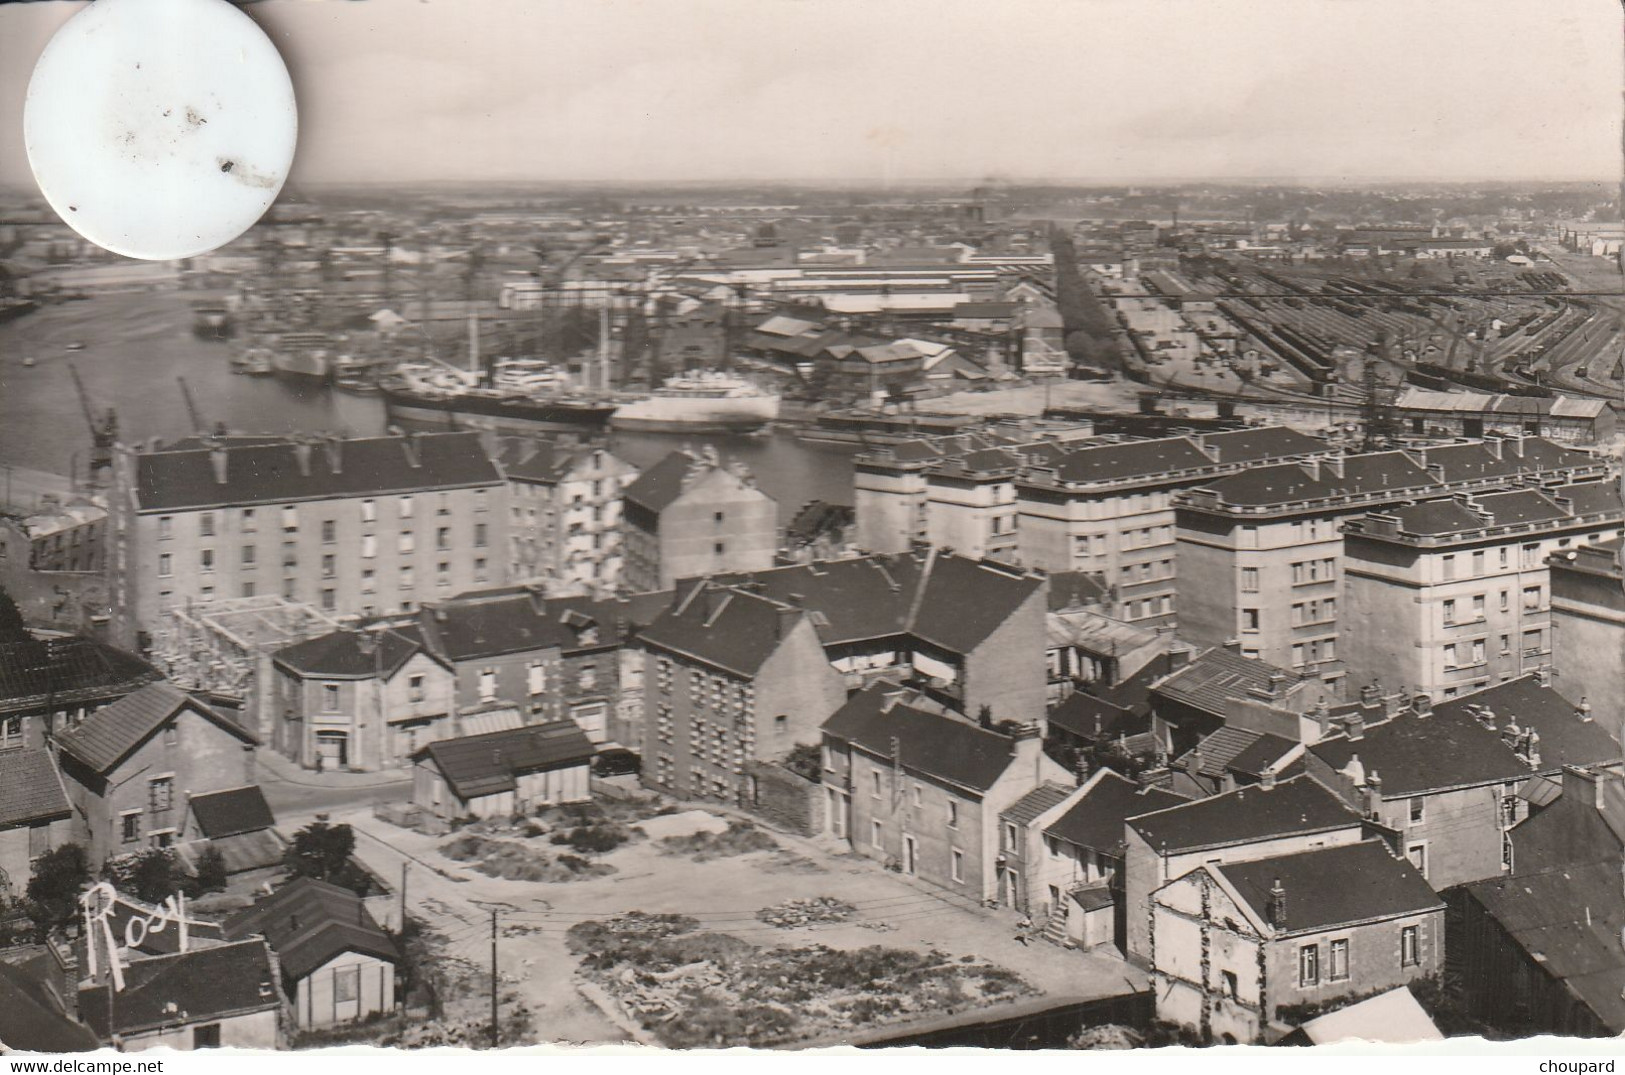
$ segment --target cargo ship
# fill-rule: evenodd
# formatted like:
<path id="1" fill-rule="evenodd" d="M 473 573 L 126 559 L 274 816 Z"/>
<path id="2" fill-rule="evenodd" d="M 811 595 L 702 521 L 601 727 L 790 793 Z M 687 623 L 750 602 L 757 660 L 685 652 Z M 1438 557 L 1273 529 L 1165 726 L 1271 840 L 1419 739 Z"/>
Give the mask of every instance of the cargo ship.
<path id="1" fill-rule="evenodd" d="M 275 342 L 272 348 L 271 362 L 274 373 L 283 377 L 330 382 L 334 374 L 335 356 L 333 352 L 333 342 L 325 333 L 305 332 L 283 333 Z"/>
<path id="2" fill-rule="evenodd" d="M 614 400 L 585 393 L 560 392 L 555 394 L 530 393 L 510 386 L 481 387 L 478 375 L 450 369 L 434 370 L 427 366 L 403 365 L 379 382 L 379 393 L 385 405 L 387 421 L 440 428 L 478 430 L 505 433 L 564 432 L 596 432 L 605 428 L 618 405 Z"/>
<path id="3" fill-rule="evenodd" d="M 742 378 L 720 371 L 694 370 L 668 379 L 647 398 L 626 402 L 615 411 L 610 421 L 611 427 L 618 430 L 650 432 L 746 433 L 757 431 L 777 419 L 781 397 Z"/>

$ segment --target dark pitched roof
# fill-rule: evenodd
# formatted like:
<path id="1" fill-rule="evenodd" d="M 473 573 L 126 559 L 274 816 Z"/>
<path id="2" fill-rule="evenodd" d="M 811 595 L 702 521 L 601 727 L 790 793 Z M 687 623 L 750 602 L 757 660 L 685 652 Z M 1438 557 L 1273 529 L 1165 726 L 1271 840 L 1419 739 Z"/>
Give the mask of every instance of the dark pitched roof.
<path id="1" fill-rule="evenodd" d="M 579 454 L 552 442 L 533 438 L 506 438 L 501 442 L 496 457 L 506 477 L 533 483 L 552 484 L 561 480 L 575 462 Z"/>
<path id="2" fill-rule="evenodd" d="M 0 713 L 21 711 L 47 704 L 57 707 L 112 699 L 162 677 L 156 669 L 135 655 L 91 639 L 74 637 L 27 641 L 0 646 Z"/>
<path id="3" fill-rule="evenodd" d="M 60 734 L 57 739 L 62 750 L 100 774 L 108 771 L 163 724 L 186 708 L 247 743 L 258 745 L 257 737 L 167 681 L 159 681 L 148 685 L 91 714 L 79 725 Z"/>
<path id="4" fill-rule="evenodd" d="M 517 775 L 587 763 L 596 754 L 596 749 L 574 721 L 564 720 L 555 722 L 438 741 L 428 745 L 414 755 L 415 759 L 430 758 L 460 798 L 466 799 L 515 790 Z"/>
<path id="5" fill-rule="evenodd" d="M 1625 951 L 1619 943 L 1625 924 L 1625 901 L 1621 894 L 1619 862 L 1612 858 L 1602 862 L 1561 867 L 1542 872 L 1470 883 L 1464 889 L 1551 978 L 1564 983 L 1615 1033 L 1625 1032 Z"/>
<path id="6" fill-rule="evenodd" d="M 799 609 L 751 592 L 699 582 L 679 602 L 639 634 L 643 643 L 690 657 L 747 679 L 755 676 L 769 657 L 775 653 L 794 624 L 784 620 L 798 621 L 807 614 Z"/>
<path id="7" fill-rule="evenodd" d="M 1126 819 L 1180 805 L 1186 801 L 1183 797 L 1158 788 L 1141 789 L 1137 783 L 1109 770 L 1102 770 L 1091 787 L 1063 814 L 1044 830 L 1046 834 L 1081 847 L 1090 848 L 1109 855 L 1120 855 L 1124 844 Z"/>
<path id="8" fill-rule="evenodd" d="M 62 1053 L 92 1051 L 98 1048 L 96 1037 L 88 1028 L 69 1019 L 60 1008 L 46 983 L 47 979 L 55 973 L 54 961 L 48 952 L 16 965 L 0 961 L 0 1008 L 5 1014 L 0 1024 L 0 1045 L 9 1050 L 48 1053 Z"/>
<path id="9" fill-rule="evenodd" d="M 1143 476 L 1149 477 L 1216 465 L 1215 460 L 1204 454 L 1192 440 L 1183 436 L 1085 448 L 1067 455 L 1053 465 L 1057 478 L 1064 482 L 1082 483 Z"/>
<path id="10" fill-rule="evenodd" d="M 1269 733 L 1263 733 L 1233 756 L 1226 766 L 1230 772 L 1251 777 L 1260 777 L 1298 744 L 1292 740 Z"/>
<path id="11" fill-rule="evenodd" d="M 1440 488 L 1436 479 L 1403 452 L 1391 451 L 1344 457 L 1340 476 L 1328 464 L 1317 467 L 1294 463 L 1256 467 L 1218 478 L 1201 486 L 1217 495 L 1224 503 L 1240 506 L 1259 507 L 1332 497 L 1368 494 L 1398 496 L 1398 491 Z"/>
<path id="12" fill-rule="evenodd" d="M 912 634 L 957 653 L 969 653 L 1008 619 L 1015 609 L 1044 586 L 1044 578 L 1002 565 L 956 556 L 938 555 L 930 559 L 909 628 Z"/>
<path id="13" fill-rule="evenodd" d="M 1111 588 L 1102 573 L 1081 571 L 1050 572 L 1049 609 L 1055 611 L 1105 603 L 1111 593 Z"/>
<path id="14" fill-rule="evenodd" d="M 239 788 L 193 795 L 189 802 L 194 817 L 204 837 L 213 840 L 271 828 L 275 826 L 275 818 L 258 785 L 248 785 Z"/>
<path id="15" fill-rule="evenodd" d="M 343 629 L 303 641 L 276 651 L 272 659 L 284 668 L 302 675 L 341 678 L 372 678 L 381 670 L 386 680 L 421 649 L 418 640 L 392 630 L 364 631 Z"/>
<path id="16" fill-rule="evenodd" d="M 1563 765 L 1590 765 L 1617 760 L 1620 747 L 1600 724 L 1581 720 L 1574 705 L 1530 675 L 1435 705 L 1428 716 L 1420 716 L 1412 709 L 1404 709 L 1389 720 L 1365 726 L 1361 739 L 1351 741 L 1344 735 L 1328 738 L 1308 749 L 1335 770 L 1342 770 L 1356 754 L 1366 774 L 1378 773 L 1384 798 L 1410 796 L 1447 788 L 1519 780 L 1533 770 L 1510 743 L 1509 726 L 1514 720 L 1523 732 L 1534 730 L 1538 735 L 1539 771 L 1555 771 Z M 1487 707 L 1497 729 L 1491 732 L 1474 714 Z"/>
<path id="17" fill-rule="evenodd" d="M 1478 530 L 1492 524 L 1456 499 L 1441 499 L 1403 506 L 1385 513 L 1398 517 L 1401 530 L 1406 533 L 1430 536 L 1440 536 Z"/>
<path id="18" fill-rule="evenodd" d="M 288 442 L 227 446 L 226 481 L 218 481 L 209 449 L 150 452 L 137 455 L 135 486 L 139 510 L 187 510 L 227 504 L 289 503 L 301 501 L 499 484 L 502 476 L 484 451 L 477 433 L 452 432 L 369 438 L 303 445 Z M 308 457 L 308 473 L 301 469 L 300 454 Z"/>
<path id="19" fill-rule="evenodd" d="M 1252 786 L 1136 818 L 1129 822 L 1155 850 L 1175 853 L 1209 847 L 1255 842 L 1280 836 L 1320 832 L 1359 826 L 1361 818 L 1338 795 L 1308 776 L 1301 776 L 1270 787 Z"/>
<path id="20" fill-rule="evenodd" d="M 684 492 L 684 478 L 699 459 L 686 451 L 673 451 L 659 462 L 646 470 L 623 491 L 623 498 L 657 514 L 679 497 Z"/>
<path id="21" fill-rule="evenodd" d="M 1558 505 L 1547 496 L 1534 490 L 1515 490 L 1506 492 L 1480 495 L 1476 498 L 1479 505 L 1490 514 L 1493 521 L 1492 525 L 1501 526 L 1527 522 L 1542 522 L 1570 517 L 1570 512 Z"/>
<path id="22" fill-rule="evenodd" d="M 374 921 L 361 898 L 348 889 L 307 877 L 294 879 L 228 919 L 225 925 L 226 936 L 234 940 L 257 934 L 264 937 L 278 957 L 283 971 L 295 979 L 303 978 L 345 952 L 358 952 L 392 963 L 400 962 L 401 954 L 393 939 Z"/>
<path id="23" fill-rule="evenodd" d="M 70 817 L 71 811 L 59 775 L 49 752 L 44 750 L 19 749 L 0 752 L 0 829 L 36 822 Z"/>
<path id="24" fill-rule="evenodd" d="M 1444 904 L 1410 863 L 1396 859 L 1381 841 L 1371 840 L 1353 844 L 1321 848 L 1258 860 L 1211 865 L 1207 868 L 1220 874 L 1258 917 L 1267 922 L 1272 888 L 1278 880 L 1286 895 L 1285 932 L 1313 931 L 1373 920 L 1443 910 Z"/>
<path id="25" fill-rule="evenodd" d="M 417 618 L 417 632 L 431 652 L 453 662 L 503 654 L 574 645 L 575 634 L 566 628 L 557 615 L 550 615 L 545 602 L 522 590 L 509 589 L 465 595 L 422 609 Z"/>
<path id="26" fill-rule="evenodd" d="M 281 995 L 272 970 L 268 948 L 263 941 L 256 939 L 132 961 L 124 971 L 125 989 L 117 995 L 115 1032 L 126 1034 L 184 1022 L 190 1024 L 281 1007 Z M 80 991 L 80 1013 L 99 1037 L 107 1038 L 109 1009 L 103 985 Z"/>
<path id="27" fill-rule="evenodd" d="M 1287 427 L 1274 426 L 1199 435 L 1197 439 L 1223 463 L 1236 463 L 1328 452 L 1332 449 L 1326 441 Z"/>
<path id="28" fill-rule="evenodd" d="M 878 684 L 853 696 L 821 726 L 825 736 L 844 741 L 880 757 L 892 758 L 894 740 L 900 753 L 900 766 L 906 771 L 932 777 L 977 793 L 988 791 L 1003 774 L 1016 756 L 1012 739 L 959 718 L 915 707 L 899 699 L 897 689 Z"/>
<path id="29" fill-rule="evenodd" d="M 1622 498 L 1619 482 L 1611 480 L 1606 480 L 1565 485 L 1550 490 L 1550 495 L 1570 501 L 1572 511 L 1576 516 L 1608 512 L 1618 514 L 1625 510 L 1625 502 Z"/>
<path id="30" fill-rule="evenodd" d="M 1031 822 L 1043 813 L 1064 801 L 1075 789 L 1053 782 L 1046 782 L 1038 786 L 1000 813 L 1000 817 L 1023 825 Z"/>
<path id="31" fill-rule="evenodd" d="M 1189 771 L 1194 767 L 1195 775 L 1216 779 L 1221 778 L 1226 774 L 1232 761 L 1263 738 L 1263 733 L 1238 727 L 1224 726 L 1201 739 L 1195 747 L 1177 760 Z"/>
<path id="32" fill-rule="evenodd" d="M 1145 722 L 1131 710 L 1078 690 L 1048 713 L 1049 726 L 1061 729 L 1079 738 L 1097 742 L 1123 734 L 1134 734 L 1142 731 Z"/>
<path id="33" fill-rule="evenodd" d="M 1152 690 L 1153 694 L 1187 704 L 1222 718 L 1226 716 L 1226 703 L 1230 698 L 1246 698 L 1251 688 L 1269 689 L 1272 675 L 1280 677 L 1281 686 L 1288 687 L 1300 681 L 1296 674 L 1254 658 L 1244 657 L 1224 646 L 1211 648 L 1155 685 Z"/>

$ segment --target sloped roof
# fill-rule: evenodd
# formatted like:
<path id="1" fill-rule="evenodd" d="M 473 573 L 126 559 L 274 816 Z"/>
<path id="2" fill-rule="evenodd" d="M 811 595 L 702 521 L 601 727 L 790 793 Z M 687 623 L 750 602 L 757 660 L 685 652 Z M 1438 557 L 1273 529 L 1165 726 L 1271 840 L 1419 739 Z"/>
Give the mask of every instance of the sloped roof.
<path id="1" fill-rule="evenodd" d="M 896 689 L 880 683 L 854 695 L 821 726 L 826 736 L 849 743 L 881 758 L 892 758 L 894 741 L 899 751 L 901 768 L 979 793 L 987 791 L 1001 777 L 1015 757 L 1014 743 L 1009 737 L 981 727 L 962 718 L 936 713 L 895 699 Z"/>
<path id="2" fill-rule="evenodd" d="M 234 940 L 256 935 L 263 936 L 277 955 L 283 971 L 295 979 L 303 978 L 345 952 L 359 952 L 392 963 L 400 962 L 400 952 L 393 939 L 375 922 L 361 898 L 350 890 L 316 879 L 300 876 L 230 917 L 225 924 L 226 935 Z"/>
<path id="3" fill-rule="evenodd" d="M 0 752 L 0 829 L 32 823 L 69 817 L 72 813 L 58 773 L 48 750 L 16 749 Z"/>
<path id="4" fill-rule="evenodd" d="M 1178 759 L 1188 771 L 1195 761 L 1195 775 L 1216 779 L 1222 778 L 1227 772 L 1232 761 L 1263 738 L 1263 733 L 1234 726 L 1223 726 L 1200 740 L 1196 747 Z"/>
<path id="5" fill-rule="evenodd" d="M 186 510 L 226 504 L 292 503 L 304 500 L 402 493 L 428 489 L 497 485 L 502 480 L 499 471 L 486 454 L 477 433 L 451 432 L 343 440 L 330 452 L 331 443 L 300 446 L 290 441 L 266 444 L 231 444 L 222 449 L 227 453 L 226 481 L 217 481 L 209 449 L 148 452 L 137 456 L 135 490 L 140 511 Z M 308 474 L 300 468 L 299 452 L 308 451 Z"/>
<path id="6" fill-rule="evenodd" d="M 44 953 L 16 965 L 0 961 L 0 1010 L 6 1014 L 0 1029 L 0 1045 L 10 1050 L 59 1054 L 63 1053 L 93 1051 L 99 1047 L 96 1037 L 87 1027 L 68 1018 L 57 1004 L 46 983 L 56 972 L 50 953 Z"/>
<path id="7" fill-rule="evenodd" d="M 1442 910 L 1444 904 L 1410 862 L 1395 858 L 1382 841 L 1370 840 L 1352 844 L 1315 849 L 1257 860 L 1209 865 L 1207 869 L 1219 873 L 1251 909 L 1255 918 L 1267 922 L 1272 888 L 1278 880 L 1286 894 L 1285 932 L 1315 931 L 1372 920 Z"/>
<path id="8" fill-rule="evenodd" d="M 1183 797 L 1159 788 L 1140 788 L 1137 783 L 1111 770 L 1101 770 L 1088 790 L 1065 812 L 1044 830 L 1047 835 L 1110 855 L 1120 855 L 1125 841 L 1125 822 L 1128 818 L 1177 806 L 1187 801 Z"/>
<path id="9" fill-rule="evenodd" d="M 1000 817 L 1021 825 L 1029 823 L 1040 815 L 1064 801 L 1076 789 L 1052 782 L 1046 782 L 1039 785 L 1001 812 Z"/>
<path id="10" fill-rule="evenodd" d="M 1215 455 L 1220 463 L 1238 463 L 1269 459 L 1276 459 L 1298 455 L 1327 453 L 1332 450 L 1330 445 L 1324 440 L 1285 426 L 1270 426 L 1199 435 L 1196 439 Z"/>
<path id="11" fill-rule="evenodd" d="M 1131 709 L 1116 705 L 1082 691 L 1076 691 L 1048 713 L 1048 723 L 1052 727 L 1061 729 L 1079 738 L 1098 742 L 1122 734 L 1132 734 L 1142 731 L 1148 720 L 1135 714 Z"/>
<path id="12" fill-rule="evenodd" d="M 278 665 L 302 675 L 339 678 L 372 678 L 381 671 L 387 680 L 421 649 L 417 640 L 392 630 L 372 631 L 342 629 L 288 646 L 275 652 L 273 659 Z"/>
<path id="13" fill-rule="evenodd" d="M 1175 853 L 1209 847 L 1254 842 L 1281 836 L 1359 827 L 1360 817 L 1343 799 L 1309 776 L 1299 776 L 1268 788 L 1252 786 L 1138 817 L 1129 822 L 1155 850 Z"/>
<path id="14" fill-rule="evenodd" d="M 1230 772 L 1251 777 L 1262 777 L 1267 770 L 1273 767 L 1288 753 L 1299 745 L 1291 739 L 1269 733 L 1263 733 L 1233 756 L 1226 766 Z M 1282 775 L 1278 769 L 1277 775 Z"/>
<path id="15" fill-rule="evenodd" d="M 1417 1042 L 1443 1040 L 1444 1036 L 1405 985 L 1327 1013 L 1303 1023 L 1297 1030 L 1311 1045 L 1326 1045 L 1349 1041 L 1366 1041 L 1387 1044 L 1408 1044 Z"/>
<path id="16" fill-rule="evenodd" d="M 1101 572 L 1077 571 L 1050 572 L 1049 607 L 1052 612 L 1094 604 L 1105 603 L 1111 592 L 1109 584 Z"/>
<path id="17" fill-rule="evenodd" d="M 34 640 L 0 645 L 0 714 L 21 711 L 48 703 L 55 707 L 111 699 L 162 677 L 160 673 L 148 663 L 133 654 L 85 637 Z"/>
<path id="18" fill-rule="evenodd" d="M 684 451 L 673 451 L 659 462 L 646 470 L 622 491 L 624 499 L 658 514 L 683 494 L 684 478 L 692 467 L 699 463 L 698 458 Z"/>
<path id="19" fill-rule="evenodd" d="M 189 801 L 193 815 L 203 836 L 212 840 L 275 827 L 275 818 L 258 785 L 247 785 L 239 788 L 193 795 Z"/>
<path id="20" fill-rule="evenodd" d="M 265 942 L 256 939 L 132 961 L 124 971 L 125 989 L 118 994 L 116 1005 L 108 1005 L 105 985 L 80 991 L 80 1014 L 99 1037 L 108 1037 L 109 1007 L 116 1011 L 116 1033 L 127 1034 L 179 1023 L 193 1024 L 280 1007 L 282 1001 Z"/>
<path id="21" fill-rule="evenodd" d="M 1561 867 L 1539 872 L 1466 884 L 1465 889 L 1550 978 L 1566 984 L 1613 1033 L 1625 1033 L 1625 951 L 1619 942 L 1625 927 L 1625 899 L 1621 895 L 1620 868 L 1616 859 Z"/>
<path id="22" fill-rule="evenodd" d="M 413 758 L 431 758 L 459 798 L 466 799 L 514 790 L 518 775 L 587 763 L 595 756 L 596 749 L 574 721 L 565 720 L 434 742 L 421 749 Z"/>
<path id="23" fill-rule="evenodd" d="M 1155 685 L 1153 694 L 1187 704 L 1222 718 L 1226 716 L 1228 699 L 1245 698 L 1252 688 L 1269 689 L 1272 676 L 1278 676 L 1282 687 L 1290 687 L 1299 681 L 1297 674 L 1254 658 L 1245 657 L 1223 646 L 1211 648 Z"/>
<path id="24" fill-rule="evenodd" d="M 56 738 L 62 750 L 99 773 L 105 773 L 167 721 L 187 708 L 246 743 L 257 745 L 259 741 L 254 735 L 167 681 L 159 681 L 148 685 L 91 714 L 79 725 L 63 732 Z"/>
<path id="25" fill-rule="evenodd" d="M 640 633 L 643 643 L 693 658 L 744 678 L 752 678 L 778 648 L 795 624 L 785 620 L 798 621 L 807 614 L 798 608 L 744 590 L 714 586 L 700 580 L 669 610 Z"/>
<path id="26" fill-rule="evenodd" d="M 1134 477 L 1151 477 L 1216 465 L 1215 460 L 1203 453 L 1190 438 L 1175 437 L 1084 448 L 1064 456 L 1053 465 L 1058 481 L 1084 483 Z"/>

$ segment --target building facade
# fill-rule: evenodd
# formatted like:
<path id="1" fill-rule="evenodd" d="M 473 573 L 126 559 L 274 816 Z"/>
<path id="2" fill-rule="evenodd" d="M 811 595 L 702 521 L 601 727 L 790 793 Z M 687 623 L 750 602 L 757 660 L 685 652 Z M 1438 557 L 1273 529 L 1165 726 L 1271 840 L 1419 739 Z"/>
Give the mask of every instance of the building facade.
<path id="1" fill-rule="evenodd" d="M 1590 703 L 1616 739 L 1625 740 L 1625 712 L 1619 712 L 1615 700 L 1625 698 L 1625 661 L 1601 659 L 1599 655 L 1625 653 L 1625 568 L 1622 564 L 1622 540 L 1615 540 L 1563 550 L 1548 558 L 1549 571 L 1553 662 L 1565 693 L 1581 703 Z"/>
<path id="2" fill-rule="evenodd" d="M 635 592 L 669 589 L 680 579 L 730 572 L 763 570 L 772 566 L 778 545 L 778 506 L 740 465 L 725 466 L 713 449 L 697 455 L 682 451 L 674 452 L 625 487 L 623 513 L 624 537 L 624 587 Z"/>
<path id="3" fill-rule="evenodd" d="M 509 576 L 516 581 L 541 583 L 551 588 L 577 586 L 612 589 L 622 583 L 622 492 L 637 476 L 636 468 L 601 448 L 569 449 L 543 441 L 506 441 L 498 458 L 508 484 L 511 550 Z"/>

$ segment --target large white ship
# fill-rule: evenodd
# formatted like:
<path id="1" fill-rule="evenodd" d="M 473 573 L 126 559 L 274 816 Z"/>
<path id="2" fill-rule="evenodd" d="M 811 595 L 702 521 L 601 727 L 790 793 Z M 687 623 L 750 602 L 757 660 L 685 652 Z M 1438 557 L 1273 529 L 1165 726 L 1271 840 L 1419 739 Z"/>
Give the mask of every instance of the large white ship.
<path id="1" fill-rule="evenodd" d="M 720 371 L 695 370 L 667 379 L 649 398 L 623 404 L 611 415 L 610 424 L 614 429 L 656 432 L 693 432 L 742 433 L 754 431 L 777 419 L 781 397 L 742 378 Z"/>

